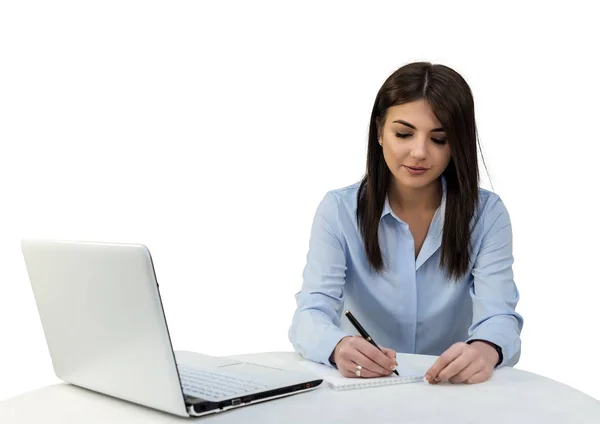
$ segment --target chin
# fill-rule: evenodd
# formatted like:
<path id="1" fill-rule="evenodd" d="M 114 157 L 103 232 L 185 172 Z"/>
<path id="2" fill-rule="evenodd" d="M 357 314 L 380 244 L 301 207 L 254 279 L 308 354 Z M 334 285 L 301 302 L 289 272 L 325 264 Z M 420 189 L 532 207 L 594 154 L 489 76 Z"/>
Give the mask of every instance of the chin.
<path id="1" fill-rule="evenodd" d="M 422 177 L 410 178 L 395 178 L 401 185 L 405 187 L 416 188 L 420 188 L 425 187 L 435 182 L 437 178 L 431 179 L 433 178 L 426 178 Z"/>
<path id="2" fill-rule="evenodd" d="M 438 175 L 434 177 L 427 175 L 430 171 L 425 174 L 420 176 L 413 176 L 407 177 L 403 175 L 401 176 L 394 176 L 397 182 L 402 186 L 410 188 L 421 188 L 426 187 L 431 184 L 435 182 L 440 177 Z"/>

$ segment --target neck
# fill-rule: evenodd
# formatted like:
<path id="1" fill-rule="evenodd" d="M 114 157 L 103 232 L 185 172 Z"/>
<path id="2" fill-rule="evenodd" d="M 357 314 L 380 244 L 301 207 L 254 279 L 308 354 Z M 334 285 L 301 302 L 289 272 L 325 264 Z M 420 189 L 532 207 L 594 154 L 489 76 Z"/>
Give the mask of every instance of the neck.
<path id="1" fill-rule="evenodd" d="M 396 180 L 392 180 L 388 191 L 389 201 L 392 206 L 403 212 L 412 212 L 435 211 L 440 205 L 442 197 L 442 184 L 439 178 L 426 186 L 419 188 L 408 187 L 399 185 Z"/>

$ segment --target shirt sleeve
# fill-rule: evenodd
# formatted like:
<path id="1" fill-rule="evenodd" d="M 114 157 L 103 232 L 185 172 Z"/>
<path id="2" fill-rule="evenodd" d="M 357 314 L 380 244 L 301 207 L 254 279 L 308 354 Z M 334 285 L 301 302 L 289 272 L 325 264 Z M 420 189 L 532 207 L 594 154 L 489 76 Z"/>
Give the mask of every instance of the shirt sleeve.
<path id="1" fill-rule="evenodd" d="M 296 295 L 297 306 L 288 335 L 295 350 L 305 358 L 327 365 L 333 366 L 329 359 L 338 342 L 344 337 L 352 335 L 340 330 L 340 321 L 344 300 L 344 289 L 346 270 L 346 254 L 339 228 L 339 204 L 335 194 L 328 192 L 318 206 L 313 220 L 306 263 L 303 273 L 303 282 L 301 290 Z"/>
<path id="2" fill-rule="evenodd" d="M 473 272 L 474 282 L 470 290 L 470 294 L 473 301 L 473 320 L 468 333 L 469 338 L 467 342 L 477 339 L 486 340 L 500 347 L 502 354 L 502 360 L 496 367 L 515 365 L 519 360 L 521 349 L 521 342 L 520 335 L 523 325 L 523 318 L 516 311 L 516 306 L 519 300 L 519 293 L 514 281 L 513 273 L 512 230 L 509 214 L 504 204 L 498 196 L 494 195 L 484 217 L 484 232 L 482 241 L 474 263 Z"/>

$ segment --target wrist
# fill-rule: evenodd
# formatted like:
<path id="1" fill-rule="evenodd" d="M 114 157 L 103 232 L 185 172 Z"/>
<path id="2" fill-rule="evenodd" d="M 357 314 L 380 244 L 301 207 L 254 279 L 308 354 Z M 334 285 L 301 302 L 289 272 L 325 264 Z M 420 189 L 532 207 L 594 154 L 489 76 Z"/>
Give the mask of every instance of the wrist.
<path id="1" fill-rule="evenodd" d="M 351 336 L 344 336 L 336 345 L 330 355 L 329 360 L 332 364 L 332 365 L 337 366 L 336 361 L 336 359 L 338 351 L 339 348 L 342 343 L 342 341 Z"/>
<path id="2" fill-rule="evenodd" d="M 498 346 L 493 343 L 483 340 L 473 340 L 468 343 L 479 350 L 486 359 L 488 359 L 492 366 L 495 367 L 500 364 L 502 358 L 501 354 L 501 350 Z"/>

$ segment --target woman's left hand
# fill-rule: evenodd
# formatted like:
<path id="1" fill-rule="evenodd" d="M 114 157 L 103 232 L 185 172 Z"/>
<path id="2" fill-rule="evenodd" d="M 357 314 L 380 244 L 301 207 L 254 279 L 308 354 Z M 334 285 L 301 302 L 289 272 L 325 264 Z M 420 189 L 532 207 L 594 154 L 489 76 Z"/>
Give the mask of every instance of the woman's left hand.
<path id="1" fill-rule="evenodd" d="M 484 382 L 490 378 L 493 372 L 499 358 L 498 352 L 493 347 L 486 343 L 478 341 L 468 344 L 460 342 L 453 345 L 441 355 L 427 372 L 425 377 L 430 384 L 434 384 L 447 381 L 454 384 L 462 383 L 473 384 Z"/>

